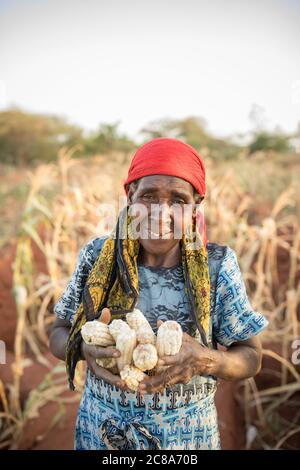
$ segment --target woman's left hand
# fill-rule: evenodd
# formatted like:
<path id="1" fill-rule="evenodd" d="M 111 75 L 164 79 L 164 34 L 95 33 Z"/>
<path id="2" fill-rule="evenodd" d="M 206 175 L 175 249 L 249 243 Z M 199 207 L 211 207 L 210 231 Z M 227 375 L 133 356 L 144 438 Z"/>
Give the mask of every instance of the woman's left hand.
<path id="1" fill-rule="evenodd" d="M 158 366 L 168 366 L 164 371 L 154 376 L 146 377 L 139 385 L 139 393 L 154 393 L 160 391 L 172 385 L 179 383 L 187 384 L 195 375 L 208 375 L 212 373 L 211 371 L 216 360 L 215 353 L 208 348 L 203 346 L 197 341 L 184 332 L 182 345 L 178 354 L 171 356 L 166 356 L 159 359 Z"/>

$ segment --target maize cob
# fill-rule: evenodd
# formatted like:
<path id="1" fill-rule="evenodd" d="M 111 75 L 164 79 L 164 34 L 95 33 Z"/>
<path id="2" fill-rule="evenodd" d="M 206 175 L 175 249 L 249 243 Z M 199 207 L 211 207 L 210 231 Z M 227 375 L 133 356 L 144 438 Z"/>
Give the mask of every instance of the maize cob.
<path id="1" fill-rule="evenodd" d="M 178 353 L 181 347 L 183 334 L 180 324 L 175 321 L 166 321 L 158 328 L 157 337 L 157 341 L 156 345 L 159 358 L 168 355 L 174 355 Z"/>
<path id="2" fill-rule="evenodd" d="M 86 343 L 105 347 L 114 345 L 115 343 L 114 339 L 110 333 L 108 325 L 99 321 L 95 320 L 87 322 L 83 325 L 81 330 L 81 334 L 83 338 Z"/>
<path id="3" fill-rule="evenodd" d="M 119 334 L 130 330 L 130 326 L 124 321 L 120 319 L 114 319 L 109 325 L 109 331 L 112 336 L 114 339 L 116 341 Z"/>
<path id="4" fill-rule="evenodd" d="M 133 352 L 135 348 L 137 343 L 136 338 L 136 334 L 134 330 L 130 329 L 129 331 L 123 332 L 117 336 L 116 347 L 120 352 L 121 356 L 117 358 L 117 363 L 119 371 L 123 370 L 126 365 L 131 365 L 132 361 Z"/>
<path id="5" fill-rule="evenodd" d="M 140 344 L 134 349 L 133 354 L 133 359 L 134 365 L 138 368 L 143 371 L 147 371 L 153 369 L 156 365 L 158 360 L 157 351 L 155 346 L 151 344 Z"/>
<path id="6" fill-rule="evenodd" d="M 137 391 L 140 380 L 141 381 L 144 379 L 145 375 L 143 372 L 134 366 L 130 365 L 126 365 L 122 371 L 120 373 L 121 378 L 125 381 L 126 385 L 133 391 Z"/>
<path id="7" fill-rule="evenodd" d="M 131 312 L 127 313 L 126 318 L 127 322 L 132 329 L 136 331 L 137 337 L 137 341 L 142 344 L 155 344 L 156 339 L 154 332 L 151 327 L 151 326 L 146 318 L 143 314 L 139 309 L 135 309 Z"/>
<path id="8" fill-rule="evenodd" d="M 100 366 L 107 369 L 111 369 L 115 367 L 117 364 L 116 359 L 111 357 L 106 357 L 102 358 L 96 358 L 96 363 Z"/>

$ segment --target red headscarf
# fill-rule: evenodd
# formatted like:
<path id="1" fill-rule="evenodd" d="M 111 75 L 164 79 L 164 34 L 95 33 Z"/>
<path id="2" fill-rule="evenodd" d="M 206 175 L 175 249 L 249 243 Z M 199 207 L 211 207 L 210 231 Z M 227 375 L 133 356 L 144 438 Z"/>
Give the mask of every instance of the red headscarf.
<path id="1" fill-rule="evenodd" d="M 203 161 L 201 157 L 193 147 L 175 138 L 156 138 L 141 146 L 136 152 L 129 167 L 127 179 L 123 182 L 126 195 L 128 192 L 128 185 L 133 181 L 142 177 L 156 174 L 160 174 L 178 177 L 190 182 L 200 195 L 204 196 L 206 191 L 205 176 L 205 169 Z M 202 235 L 204 245 L 206 245 L 206 230 L 204 217 L 202 212 L 197 211 L 197 216 L 198 226 Z"/>

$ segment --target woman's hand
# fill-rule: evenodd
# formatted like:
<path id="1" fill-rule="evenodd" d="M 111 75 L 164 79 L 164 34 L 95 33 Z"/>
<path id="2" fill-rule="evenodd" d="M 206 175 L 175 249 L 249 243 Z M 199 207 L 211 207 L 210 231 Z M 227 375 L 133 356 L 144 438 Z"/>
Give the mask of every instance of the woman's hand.
<path id="1" fill-rule="evenodd" d="M 107 358 L 116 358 L 121 356 L 120 352 L 116 348 L 112 347 L 102 347 L 95 345 L 90 345 L 82 341 L 81 346 L 81 352 L 82 358 L 86 360 L 88 366 L 91 371 L 97 378 L 102 379 L 106 382 L 119 388 L 123 390 L 129 391 L 129 390 L 124 381 L 120 377 L 119 375 L 115 375 L 110 371 L 100 366 L 96 363 L 96 359 Z M 101 321 L 108 324 L 110 322 L 111 316 L 110 312 L 108 308 L 104 308 L 101 313 L 100 320 Z"/>
<path id="2" fill-rule="evenodd" d="M 209 375 L 214 366 L 216 359 L 216 357 L 209 348 L 204 347 L 188 334 L 184 333 L 182 345 L 178 354 L 171 356 L 162 357 L 158 362 L 158 366 L 170 366 L 155 376 L 145 378 L 139 385 L 139 391 L 142 393 L 154 393 L 158 391 L 163 391 L 164 388 L 179 383 L 187 384 L 195 375 Z"/>
<path id="3" fill-rule="evenodd" d="M 262 351 L 260 340 L 256 337 L 241 341 L 232 343 L 226 351 L 211 349 L 203 346 L 188 334 L 184 333 L 182 346 L 178 354 L 173 356 L 165 356 L 159 360 L 158 366 L 168 366 L 164 371 L 153 377 L 147 377 L 140 383 L 139 388 L 140 393 L 154 393 L 158 391 L 162 391 L 167 387 L 179 383 L 187 384 L 194 375 L 212 375 L 225 380 L 240 380 L 254 376 L 259 372 L 261 367 Z"/>

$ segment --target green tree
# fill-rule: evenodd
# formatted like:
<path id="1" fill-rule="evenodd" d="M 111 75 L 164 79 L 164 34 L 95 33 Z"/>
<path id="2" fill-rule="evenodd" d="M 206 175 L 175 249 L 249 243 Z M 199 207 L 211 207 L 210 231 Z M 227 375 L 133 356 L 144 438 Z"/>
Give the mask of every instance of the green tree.
<path id="1" fill-rule="evenodd" d="M 48 116 L 39 114 L 29 113 L 13 108 L 0 113 L 0 162 L 7 163 L 13 165 L 22 166 L 35 163 L 38 161 L 48 162 L 57 158 L 57 152 L 61 146 L 72 146 L 82 142 L 82 131 L 79 127 L 69 124 L 62 118 L 55 116 Z"/>
<path id="2" fill-rule="evenodd" d="M 282 133 L 269 133 L 266 131 L 262 131 L 255 134 L 253 139 L 249 145 L 249 153 L 251 154 L 257 151 L 267 151 L 272 150 L 279 153 L 287 153 L 291 151 L 290 140 L 289 136 L 285 135 Z"/>
<path id="3" fill-rule="evenodd" d="M 85 142 L 85 151 L 90 154 L 101 153 L 108 153 L 112 151 L 129 152 L 135 148 L 136 144 L 130 139 L 125 135 L 120 133 L 118 128 L 119 126 L 119 122 L 110 124 L 106 123 L 102 123 L 97 131 L 90 134 L 87 138 Z"/>

